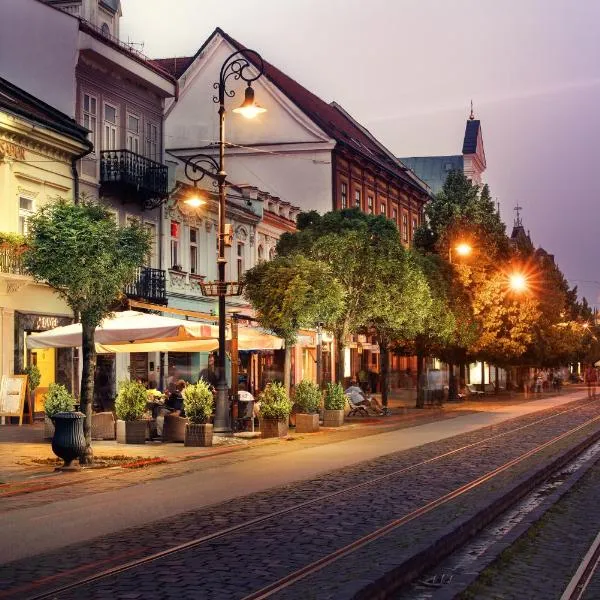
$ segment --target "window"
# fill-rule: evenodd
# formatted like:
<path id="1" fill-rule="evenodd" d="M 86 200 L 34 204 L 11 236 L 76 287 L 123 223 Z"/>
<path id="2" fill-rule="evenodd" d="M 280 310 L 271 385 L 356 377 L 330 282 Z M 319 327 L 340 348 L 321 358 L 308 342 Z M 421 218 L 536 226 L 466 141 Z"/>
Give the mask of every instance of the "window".
<path id="1" fill-rule="evenodd" d="M 412 222 L 412 226 L 411 239 L 413 239 L 417 228 L 418 228 L 418 222 L 416 217 L 413 217 Z"/>
<path id="2" fill-rule="evenodd" d="M 243 275 L 244 271 L 244 244 L 238 241 L 237 248 L 237 280 L 240 281 Z"/>
<path id="3" fill-rule="evenodd" d="M 370 214 L 373 214 L 373 198 L 372 196 L 368 196 L 367 208 L 367 212 Z"/>
<path id="4" fill-rule="evenodd" d="M 361 207 L 361 191 L 359 190 L 355 190 L 355 207 L 356 207 L 360 209 Z"/>
<path id="5" fill-rule="evenodd" d="M 274 257 L 274 250 L 275 249 L 271 248 L 269 250 L 269 260 L 272 260 Z"/>
<path id="6" fill-rule="evenodd" d="M 179 258 L 180 258 L 179 251 L 179 240 L 180 224 L 175 221 L 171 221 L 170 229 L 171 243 L 171 267 L 180 267 Z"/>
<path id="7" fill-rule="evenodd" d="M 139 143 L 140 121 L 139 117 L 128 113 L 127 120 L 127 149 L 134 153 L 139 154 Z"/>
<path id="8" fill-rule="evenodd" d="M 117 108 L 109 104 L 104 104 L 104 129 L 103 150 L 116 150 L 118 137 L 117 134 Z"/>
<path id="9" fill-rule="evenodd" d="M 151 243 L 149 252 L 146 258 L 146 265 L 153 268 L 157 268 L 157 245 L 156 226 L 154 223 L 144 222 L 144 227 L 148 232 L 150 236 Z"/>
<path id="10" fill-rule="evenodd" d="M 147 158 L 158 162 L 160 158 L 158 152 L 159 152 L 158 143 L 158 126 L 152 123 L 146 123 L 146 154 Z"/>
<path id="11" fill-rule="evenodd" d="M 101 31 L 102 35 L 107 36 L 105 37 L 110 37 L 110 29 L 109 25 L 105 22 L 103 24 L 102 22 Z"/>
<path id="12" fill-rule="evenodd" d="M 408 225 L 408 218 L 407 214 L 403 214 L 402 219 L 402 238 L 404 242 L 408 242 L 409 240 Z"/>
<path id="13" fill-rule="evenodd" d="M 384 216 L 386 216 L 386 204 L 384 203 L 383 202 L 380 206 L 380 214 Z"/>
<path id="14" fill-rule="evenodd" d="M 397 209 L 394 207 L 392 210 L 392 219 L 396 225 L 398 224 L 397 219 Z"/>
<path id="15" fill-rule="evenodd" d="M 194 274 L 198 274 L 198 246 L 199 236 L 197 228 L 190 228 L 189 234 L 190 244 L 190 261 L 189 265 L 190 269 L 190 273 Z"/>
<path id="16" fill-rule="evenodd" d="M 90 131 L 89 138 L 90 142 L 95 146 L 96 142 L 97 112 L 97 99 L 89 94 L 83 93 L 82 120 L 82 125 Z"/>
<path id="17" fill-rule="evenodd" d="M 24 197 L 20 197 L 19 202 L 18 232 L 23 235 L 27 234 L 28 229 L 27 220 L 34 212 L 34 203 L 33 199 L 28 198 Z"/>
<path id="18" fill-rule="evenodd" d="M 259 245 L 258 248 L 258 260 L 260 261 L 264 259 L 264 249 L 262 245 Z"/>
<path id="19" fill-rule="evenodd" d="M 341 183 L 341 208 L 343 209 L 347 208 L 347 184 L 345 183 Z"/>

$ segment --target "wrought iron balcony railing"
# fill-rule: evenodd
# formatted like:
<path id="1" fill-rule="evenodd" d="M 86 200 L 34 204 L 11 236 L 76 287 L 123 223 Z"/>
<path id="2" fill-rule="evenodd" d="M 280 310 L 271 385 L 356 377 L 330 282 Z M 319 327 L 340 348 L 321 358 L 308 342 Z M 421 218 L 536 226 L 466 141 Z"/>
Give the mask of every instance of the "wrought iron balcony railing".
<path id="1" fill-rule="evenodd" d="M 168 196 L 168 170 L 167 166 L 151 160 L 128 150 L 120 150 L 100 151 L 100 184 L 106 189 L 114 192 L 120 189 L 124 192 L 134 193 L 144 201 L 146 205 L 153 207 L 159 205 L 161 201 Z"/>
<path id="2" fill-rule="evenodd" d="M 22 248 L 18 248 L 11 246 L 0 246 L 0 273 L 16 275 L 27 275 L 22 258 Z"/>
<path id="3" fill-rule="evenodd" d="M 136 278 L 132 283 L 125 287 L 124 292 L 129 298 L 146 301 L 151 303 L 165 305 L 167 304 L 166 283 L 166 276 L 164 270 L 147 267 L 140 267 L 137 271 Z"/>

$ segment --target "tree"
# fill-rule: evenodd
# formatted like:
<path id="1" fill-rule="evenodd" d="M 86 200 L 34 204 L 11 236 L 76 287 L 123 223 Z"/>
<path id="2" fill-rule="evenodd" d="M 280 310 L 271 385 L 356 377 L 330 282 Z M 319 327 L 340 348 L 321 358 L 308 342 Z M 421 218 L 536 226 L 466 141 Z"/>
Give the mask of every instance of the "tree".
<path id="1" fill-rule="evenodd" d="M 245 295 L 257 312 L 258 320 L 260 324 L 285 340 L 284 385 L 289 394 L 291 365 L 290 348 L 296 341 L 298 330 L 304 327 L 312 328 L 319 322 L 329 323 L 335 321 L 342 307 L 343 293 L 341 286 L 333 279 L 330 269 L 326 264 L 296 254 L 284 257 L 277 257 L 268 262 L 261 262 L 244 274 Z"/>
<path id="2" fill-rule="evenodd" d="M 382 248 L 376 260 L 371 264 L 370 273 L 372 284 L 370 291 L 370 305 L 369 330 L 375 330 L 379 339 L 381 355 L 382 404 L 386 408 L 388 401 L 389 371 L 389 353 L 391 345 L 399 340 L 411 340 L 423 330 L 430 314 L 432 299 L 427 281 L 413 252 L 406 250 L 399 244 L 394 246 L 385 244 Z"/>
<path id="3" fill-rule="evenodd" d="M 79 461 L 86 465 L 94 461 L 91 445 L 91 421 L 96 354 L 94 339 L 95 329 L 109 313 L 122 293 L 123 287 L 134 279 L 137 268 L 142 265 L 150 249 L 150 235 L 137 221 L 126 227 L 119 227 L 107 209 L 96 203 L 84 199 L 78 204 L 71 204 L 62 199 L 44 206 L 28 220 L 27 250 L 24 255 L 25 265 L 36 281 L 46 283 L 58 293 L 81 320 L 82 334 L 83 367 L 80 398 L 81 410 L 85 413 L 84 428 L 86 451 Z"/>
<path id="4" fill-rule="evenodd" d="M 397 247 L 401 245 L 397 229 L 394 223 L 382 216 L 367 215 L 355 208 L 320 215 L 314 211 L 299 216 L 296 233 L 284 233 L 277 244 L 277 252 L 279 256 L 301 255 L 328 265 L 333 277 L 342 287 L 344 294 L 341 310 L 336 318 L 327 323 L 336 338 L 337 350 L 337 368 L 336 379 L 341 382 L 344 371 L 344 346 L 348 336 L 367 326 L 377 309 L 373 289 L 375 282 L 373 275 L 377 270 L 376 263 L 388 254 L 388 249 Z"/>

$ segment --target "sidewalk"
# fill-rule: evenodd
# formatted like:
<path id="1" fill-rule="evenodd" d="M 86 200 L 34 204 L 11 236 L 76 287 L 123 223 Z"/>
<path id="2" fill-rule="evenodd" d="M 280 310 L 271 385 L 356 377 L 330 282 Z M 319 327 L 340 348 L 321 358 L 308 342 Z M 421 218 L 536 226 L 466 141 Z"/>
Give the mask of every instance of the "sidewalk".
<path id="1" fill-rule="evenodd" d="M 29 556 L 127 528 L 171 518 L 177 514 L 309 478 L 383 455 L 442 439 L 579 399 L 586 394 L 582 389 L 559 396 L 530 400 L 503 398 L 456 404 L 441 410 L 415 410 L 390 402 L 395 416 L 353 422 L 335 430 L 323 429 L 319 434 L 293 435 L 287 440 L 260 440 L 246 441 L 235 448 L 204 449 L 207 453 L 178 454 L 183 448 L 160 446 L 162 454 L 169 454 L 167 463 L 135 471 L 120 468 L 95 470 L 45 476 L 61 485 L 0 498 L 0 525 L 5 543 L 0 543 L 0 563 Z M 146 453 L 147 444 L 132 451 Z M 0 444 L 2 462 L 7 444 Z M 12 446 L 29 446 L 12 442 Z"/>

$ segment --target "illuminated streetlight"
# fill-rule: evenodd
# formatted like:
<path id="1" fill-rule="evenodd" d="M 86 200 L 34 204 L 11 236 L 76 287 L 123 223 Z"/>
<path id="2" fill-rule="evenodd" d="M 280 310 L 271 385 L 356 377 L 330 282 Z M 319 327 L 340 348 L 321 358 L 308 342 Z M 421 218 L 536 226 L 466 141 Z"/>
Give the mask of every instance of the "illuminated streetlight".
<path id="1" fill-rule="evenodd" d="M 526 290 L 528 286 L 527 281 L 525 276 L 519 273 L 514 273 L 509 276 L 509 285 L 511 290 L 515 292 L 521 292 Z"/>
<path id="2" fill-rule="evenodd" d="M 240 114 L 246 118 L 251 119 L 255 118 L 259 114 L 263 113 L 267 110 L 256 103 L 254 97 L 254 91 L 250 84 L 245 88 L 245 97 L 244 101 L 240 107 L 235 108 L 232 112 Z"/>
<path id="3" fill-rule="evenodd" d="M 183 201 L 186 205 L 192 208 L 198 208 L 206 204 L 206 201 L 197 195 L 193 195 Z"/>
<path id="4" fill-rule="evenodd" d="M 456 254 L 462 257 L 468 256 L 472 253 L 473 249 L 471 245 L 465 242 L 462 242 L 453 247 L 456 253 Z M 452 245 L 449 248 L 449 261 L 452 265 Z"/>

